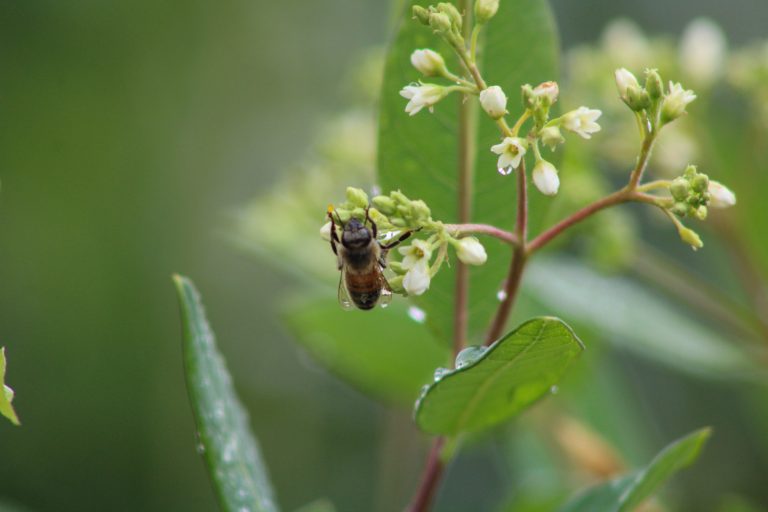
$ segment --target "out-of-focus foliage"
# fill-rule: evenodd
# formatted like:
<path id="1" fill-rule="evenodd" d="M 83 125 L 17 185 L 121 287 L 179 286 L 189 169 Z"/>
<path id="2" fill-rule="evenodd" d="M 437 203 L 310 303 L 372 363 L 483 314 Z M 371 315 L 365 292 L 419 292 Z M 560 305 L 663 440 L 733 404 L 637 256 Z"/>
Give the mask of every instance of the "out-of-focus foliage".
<path id="1" fill-rule="evenodd" d="M 11 403 L 14 397 L 14 390 L 5 384 L 6 365 L 5 348 L 1 346 L 0 351 L 0 414 L 16 425 L 20 424 L 18 417 Z"/>

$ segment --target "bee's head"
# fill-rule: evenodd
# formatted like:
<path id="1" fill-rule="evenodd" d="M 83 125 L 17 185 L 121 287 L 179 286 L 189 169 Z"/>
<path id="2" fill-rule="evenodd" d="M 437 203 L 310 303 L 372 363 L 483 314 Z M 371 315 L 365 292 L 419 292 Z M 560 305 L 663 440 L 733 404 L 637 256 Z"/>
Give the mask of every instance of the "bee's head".
<path id="1" fill-rule="evenodd" d="M 353 217 L 344 225 L 342 237 L 342 244 L 348 248 L 359 248 L 367 246 L 370 242 L 372 237 L 370 230 L 366 227 L 364 223 L 358 219 Z"/>

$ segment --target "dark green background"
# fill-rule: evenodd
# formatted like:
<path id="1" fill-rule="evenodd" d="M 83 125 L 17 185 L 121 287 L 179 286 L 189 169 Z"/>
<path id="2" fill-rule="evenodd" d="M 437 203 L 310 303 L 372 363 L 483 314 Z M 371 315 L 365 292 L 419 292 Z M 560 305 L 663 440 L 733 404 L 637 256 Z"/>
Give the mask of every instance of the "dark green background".
<path id="1" fill-rule="evenodd" d="M 204 295 L 212 321 L 263 446 L 284 509 L 327 495 L 346 511 L 368 510 L 370 503 L 402 503 L 403 496 L 391 496 L 391 486 L 407 495 L 420 465 L 420 446 L 411 445 L 407 414 L 397 418 L 318 370 L 297 351 L 275 317 L 275 297 L 288 279 L 230 246 L 224 238 L 230 212 L 267 188 L 301 154 L 318 123 L 345 104 L 340 76 L 363 47 L 386 42 L 391 8 L 380 0 L 165 2 L 149 1 L 0 1 L 0 344 L 8 347 L 9 375 L 23 429 L 0 421 L 0 497 L 32 511 L 214 510 L 213 496 L 198 455 L 181 372 L 178 314 L 169 274 L 177 271 L 193 276 Z M 717 20 L 736 43 L 767 36 L 768 4 L 762 1 L 558 1 L 553 2 L 565 45 L 594 40 L 608 20 L 620 15 L 632 18 L 650 32 L 677 34 L 691 18 L 705 14 Z M 465 457 L 461 471 L 492 496 L 498 476 L 479 452 Z M 674 383 L 676 378 L 657 369 L 650 377 Z M 706 410 L 706 400 L 693 401 L 691 407 Z M 410 448 L 406 459 L 392 456 Z"/>

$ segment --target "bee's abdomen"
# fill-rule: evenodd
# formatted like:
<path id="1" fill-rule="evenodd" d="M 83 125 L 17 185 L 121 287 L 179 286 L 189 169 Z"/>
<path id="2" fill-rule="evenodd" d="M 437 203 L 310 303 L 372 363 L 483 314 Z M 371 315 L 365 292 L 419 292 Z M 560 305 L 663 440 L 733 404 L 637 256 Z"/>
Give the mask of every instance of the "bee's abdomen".
<path id="1" fill-rule="evenodd" d="M 376 305 L 381 293 L 381 285 L 379 277 L 376 272 L 362 274 L 356 274 L 348 273 L 346 276 L 346 285 L 350 297 L 357 307 L 364 310 L 372 309 Z"/>

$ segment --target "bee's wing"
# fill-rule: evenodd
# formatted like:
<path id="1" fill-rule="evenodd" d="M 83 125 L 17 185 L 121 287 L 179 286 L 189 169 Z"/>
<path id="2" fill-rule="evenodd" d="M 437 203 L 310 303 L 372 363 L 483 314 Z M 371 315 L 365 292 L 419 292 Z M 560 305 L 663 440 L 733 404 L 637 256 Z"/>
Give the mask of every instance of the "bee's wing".
<path id="1" fill-rule="evenodd" d="M 393 293 L 385 276 L 383 271 L 378 266 L 377 269 L 378 277 L 380 285 L 380 295 L 378 303 L 381 307 L 387 307 L 391 302 Z"/>
<path id="2" fill-rule="evenodd" d="M 342 264 L 341 268 L 340 277 L 338 288 L 338 301 L 342 308 L 346 310 L 350 310 L 354 308 L 354 305 L 347 289 L 346 284 L 346 266 Z"/>

